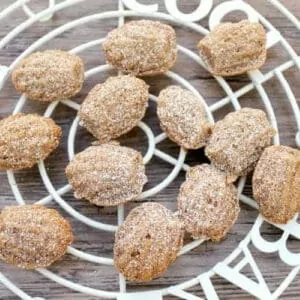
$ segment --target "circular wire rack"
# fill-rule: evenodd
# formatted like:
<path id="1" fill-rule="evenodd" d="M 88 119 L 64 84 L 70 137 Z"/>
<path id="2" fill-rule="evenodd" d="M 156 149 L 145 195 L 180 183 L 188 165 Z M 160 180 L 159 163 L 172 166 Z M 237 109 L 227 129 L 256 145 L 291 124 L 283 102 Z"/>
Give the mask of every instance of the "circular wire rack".
<path id="1" fill-rule="evenodd" d="M 135 0 L 118 0 L 118 11 L 109 11 L 85 16 L 65 24 L 51 31 L 32 44 L 8 66 L 0 65 L 0 89 L 4 86 L 10 74 L 20 60 L 36 50 L 47 42 L 68 30 L 96 20 L 115 18 L 119 19 L 119 26 L 123 26 L 125 17 L 136 17 L 151 18 L 183 26 L 205 35 L 210 32 L 197 22 L 208 16 L 210 29 L 219 24 L 226 15 L 234 11 L 240 11 L 245 12 L 249 20 L 261 22 L 267 30 L 267 49 L 280 44 L 290 56 L 290 61 L 284 63 L 264 74 L 258 70 L 247 72 L 251 82 L 234 92 L 230 86 L 222 77 L 214 77 L 227 96 L 208 106 L 195 88 L 185 79 L 177 73 L 169 71 L 166 75 L 179 84 L 193 92 L 204 105 L 210 122 L 214 122 L 214 113 L 224 107 L 231 104 L 234 110 L 240 110 L 239 98 L 254 89 L 258 92 L 272 126 L 278 131 L 277 120 L 271 103 L 263 84 L 274 77 L 278 80 L 292 108 L 297 125 L 296 144 L 300 148 L 300 111 L 294 94 L 284 74 L 285 71 L 293 67 L 300 69 L 300 61 L 297 54 L 277 29 L 263 16 L 259 12 L 242 0 L 234 0 L 224 1 L 214 7 L 213 0 L 202 0 L 196 10 L 187 14 L 181 13 L 177 6 L 176 0 L 165 0 L 165 4 L 168 14 L 159 12 L 159 6 L 155 4 L 147 5 L 139 3 Z M 210 270 L 182 283 L 159 290 L 133 293 L 126 293 L 126 282 L 123 276 L 119 275 L 119 291 L 113 292 L 91 288 L 62 277 L 46 269 L 36 269 L 39 273 L 63 286 L 88 295 L 109 299 L 130 300 L 145 299 L 158 300 L 167 295 L 172 295 L 181 299 L 194 300 L 201 298 L 186 290 L 197 285 L 201 286 L 206 298 L 210 300 L 215 300 L 219 299 L 211 279 L 214 275 L 218 275 L 252 295 L 260 299 L 277 299 L 294 279 L 300 269 L 300 254 L 291 253 L 287 248 L 287 241 L 290 236 L 300 240 L 300 226 L 296 216 L 286 225 L 272 224 L 282 230 L 281 238 L 274 242 L 267 241 L 261 236 L 260 228 L 265 221 L 262 216 L 258 216 L 252 228 L 229 256 L 223 261 L 218 263 Z M 146 135 L 148 139 L 148 148 L 143 160 L 146 165 L 155 156 L 173 165 L 173 169 L 163 181 L 142 193 L 140 199 L 145 199 L 157 194 L 169 185 L 177 176 L 181 170 L 186 171 L 189 167 L 185 162 L 186 152 L 182 147 L 177 158 L 175 158 L 155 147 L 168 137 L 163 133 L 155 136 L 149 126 L 143 122 L 139 122 L 138 126 Z M 78 212 L 63 199 L 63 195 L 72 190 L 69 183 L 56 191 L 49 177 L 44 162 L 40 160 L 38 167 L 43 182 L 49 194 L 35 203 L 47 206 L 53 200 L 70 215 L 79 221 L 91 227 L 113 233 L 124 220 L 124 206 L 120 205 L 117 210 L 118 218 L 118 224 L 114 225 L 98 222 Z M 17 26 L 0 41 L 0 49 L 2 49 L 19 34 L 37 22 L 42 22 L 51 19 L 54 13 L 85 1 L 83 0 L 66 0 L 58 3 L 54 0 L 49 0 L 49 6 L 43 11 L 36 13 L 29 7 L 30 0 L 18 0 L 0 12 L 0 22 L 16 10 L 23 9 L 28 17 L 26 21 Z M 266 253 L 278 252 L 280 259 L 292 269 L 275 291 L 270 291 L 260 270 L 249 249 L 251 243 L 260 251 Z M 113 259 L 90 254 L 70 246 L 67 252 L 80 259 L 100 265 L 113 265 Z M 31 296 L 19 288 L 0 272 L 0 282 L 22 299 L 43 299 Z M 74 147 L 76 134 L 80 120 L 76 116 L 70 128 L 68 139 L 68 158 L 72 159 L 75 152 Z M 43 115 L 51 117 L 59 103 L 77 111 L 80 106 L 75 102 L 67 99 L 50 103 Z M 17 203 L 21 205 L 25 202 L 18 187 L 13 171 L 7 171 L 8 180 Z M 278 0 L 268 0 L 276 8 L 300 30 L 300 23 Z M 255 201 L 243 193 L 246 178 L 241 178 L 238 183 L 239 200 L 256 209 L 258 208 Z M 77 54 L 94 46 L 101 45 L 106 38 L 100 38 L 80 45 L 69 51 Z M 205 67 L 203 62 L 199 56 L 184 46 L 178 44 L 178 50 L 198 64 Z M 111 70 L 111 65 L 101 65 L 85 71 L 85 79 L 97 74 Z M 203 243 L 206 239 L 199 239 L 183 246 L 178 255 L 183 255 Z M 24 94 L 18 100 L 13 113 L 15 114 L 21 111 L 27 100 Z M 249 278 L 240 272 L 248 264 L 251 268 L 256 278 Z M 273 139 L 273 144 L 280 144 L 279 133 Z M 156 96 L 150 94 L 150 100 L 156 102 Z"/>

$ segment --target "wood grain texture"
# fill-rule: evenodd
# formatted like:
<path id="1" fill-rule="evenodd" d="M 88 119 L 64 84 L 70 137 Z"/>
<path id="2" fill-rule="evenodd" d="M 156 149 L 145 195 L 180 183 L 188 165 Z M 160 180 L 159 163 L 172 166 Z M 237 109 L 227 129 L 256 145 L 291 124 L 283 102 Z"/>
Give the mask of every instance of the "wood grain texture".
<path id="1" fill-rule="evenodd" d="M 258 212 L 242 204 L 242 210 L 238 221 L 225 240 L 219 244 L 208 242 L 180 258 L 163 277 L 145 285 L 129 284 L 128 291 L 167 287 L 193 277 L 208 269 L 229 255 L 250 229 Z M 83 4 L 58 12 L 51 21 L 36 24 L 19 35 L 0 52 L 0 64 L 8 65 L 32 43 L 49 31 L 76 18 L 97 12 L 117 9 L 117 1 L 104 0 L 98 1 L 88 0 Z M 77 259 L 67 254 L 62 260 L 53 265 L 50 269 L 61 276 L 91 287 L 114 291 L 118 289 L 118 274 L 113 268 L 89 263 Z M 44 297 L 48 299 L 96 299 L 64 288 L 34 272 L 19 270 L 11 266 L 0 263 L 0 270 L 30 295 Z M 210 105 L 225 96 L 224 92 L 207 72 L 188 58 L 180 54 L 173 71 L 179 73 L 198 89 Z M 70 49 L 84 42 L 103 37 L 118 24 L 116 18 L 103 21 L 95 21 L 64 33 L 44 45 L 41 49 L 51 48 Z M 63 170 L 67 163 L 67 138 L 70 125 L 75 115 L 73 110 L 59 104 L 53 118 L 63 127 L 64 137 L 60 147 L 46 162 L 47 170 L 54 185 L 57 189 L 67 183 Z M 61 211 L 73 226 L 75 235 L 74 247 L 87 252 L 107 257 L 112 257 L 113 235 L 87 227 Z M 295 138 L 296 127 L 291 108 L 282 89 L 275 78 L 264 85 L 273 104 L 279 125 L 282 144 L 295 146 Z M 279 29 L 298 53 L 300 53 L 300 34 L 292 24 L 266 1 L 251 0 L 247 1 L 256 8 Z M 277 254 L 269 255 L 261 254 L 252 248 L 255 259 L 260 266 L 271 290 L 275 289 L 291 269 L 279 262 Z M 42 183 L 37 168 L 29 170 L 17 172 L 16 178 L 22 194 L 27 202 L 31 203 L 48 195 Z M 108 223 L 116 224 L 116 210 L 103 210 L 86 202 L 74 199 L 71 192 L 64 197 L 75 209 L 92 218 Z M 179 186 L 186 175 L 182 172 L 166 189 L 149 200 L 159 202 L 174 210 Z M 172 166 L 154 157 L 146 169 L 150 183 L 146 185 L 147 189 L 159 182 L 172 170 Z M 220 299 L 255 299 L 217 276 L 213 281 Z M 19 96 L 9 81 L 0 94 L 0 119 L 10 114 Z M 178 42 L 196 53 L 196 44 L 202 38 L 199 34 L 182 27 L 174 26 L 178 36 Z M 140 129 L 135 129 L 120 139 L 121 142 L 144 152 L 147 148 L 147 141 Z M 267 64 L 261 70 L 265 72 L 288 60 L 288 55 L 281 47 L 277 46 L 269 51 Z M 102 50 L 95 46 L 81 54 L 87 69 L 105 63 Z M 8 184 L 6 174 L 0 172 L 0 208 L 15 204 L 15 200 Z M 0 39 L 18 24 L 25 20 L 24 12 L 20 10 L 12 15 L 10 19 L 1 22 Z M 110 72 L 93 76 L 86 82 L 82 91 L 75 99 L 80 103 L 94 84 L 104 81 L 106 77 L 116 72 Z M 161 89 L 173 82 L 165 76 L 145 79 L 151 85 L 150 92 L 157 95 Z M 285 73 L 297 98 L 300 99 L 299 76 L 298 71 L 293 68 Z M 300 276 L 298 276 L 288 290 L 282 295 L 281 299 L 300 299 Z M 85 130 L 79 129 L 76 141 L 76 151 L 80 151 L 89 145 L 93 139 Z M 161 133 L 155 114 L 155 105 L 151 103 L 144 121 L 150 125 L 155 134 Z M 262 107 L 257 93 L 253 91 L 240 98 L 241 106 Z M 207 161 L 202 150 L 189 152 L 186 162 L 192 165 Z M 158 145 L 159 149 L 176 156 L 179 148 L 168 140 Z M 248 83 L 246 75 L 227 80 L 234 91 Z M 281 232 L 270 225 L 265 225 L 263 231 L 266 238 L 272 240 L 279 238 Z M 300 2 L 296 0 L 282 0 L 284 4 L 300 19 Z M 31 101 L 26 104 L 25 111 L 43 113 L 46 105 Z M 182 10 L 186 12 L 193 10 L 198 4 L 198 0 L 181 0 Z M 0 299 L 7 300 L 18 299 L 0 283 Z M 46 1 L 33 0 L 31 5 L 37 12 L 46 6 Z M 289 248 L 296 252 L 300 252 L 300 242 L 295 240 L 289 240 Z M 217 120 L 233 109 L 229 105 L 214 114 Z M 13 0 L 0 0 L 0 10 L 10 4 Z M 230 14 L 226 20 L 237 20 L 244 16 Z M 199 297 L 204 295 L 199 286 L 192 289 Z M 160 3 L 161 9 L 165 10 L 163 1 L 143 1 L 143 3 Z M 126 206 L 127 212 L 139 203 L 133 203 Z M 248 183 L 245 189 L 247 194 L 251 194 L 251 187 Z M 207 28 L 207 18 L 200 23 Z M 251 270 L 245 269 L 245 274 L 250 276 Z M 54 202 L 51 207 L 59 208 Z M 170 296 L 165 299 L 176 299 Z"/>

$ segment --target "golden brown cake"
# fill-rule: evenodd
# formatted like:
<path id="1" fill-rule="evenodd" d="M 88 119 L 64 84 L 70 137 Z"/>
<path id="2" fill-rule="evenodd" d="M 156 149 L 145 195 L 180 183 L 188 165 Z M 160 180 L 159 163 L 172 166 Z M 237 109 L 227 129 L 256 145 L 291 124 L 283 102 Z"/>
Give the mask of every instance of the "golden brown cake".
<path id="1" fill-rule="evenodd" d="M 145 173 L 145 168 L 141 154 L 133 149 L 121 146 L 115 143 L 104 144 L 92 146 L 81 152 L 76 155 L 69 164 L 66 169 L 66 174 L 70 183 L 74 190 L 74 194 L 76 198 L 83 198 L 98 206 L 115 206 L 129 201 L 136 200 L 142 192 L 143 187 L 147 180 Z"/>
<path id="2" fill-rule="evenodd" d="M 57 50 L 47 50 L 42 52 L 36 52 L 21 61 L 12 74 L 12 80 L 15 87 L 19 92 L 24 93 L 29 99 L 47 102 L 58 100 L 63 100 L 74 96 L 81 90 L 84 80 L 84 64 L 80 57 L 65 51 Z"/>
<path id="3" fill-rule="evenodd" d="M 79 113 L 81 120 L 81 124 L 102 143 L 104 143 L 116 138 L 129 131 L 136 126 L 139 121 L 144 117 L 146 109 L 148 105 L 148 86 L 144 81 L 133 76 L 125 75 L 124 76 L 110 77 L 102 84 L 98 84 L 91 90 L 81 106 Z"/>
<path id="4" fill-rule="evenodd" d="M 217 26 L 204 38 L 199 42 L 198 47 L 200 55 L 211 73 L 218 76 L 231 76 L 241 74 L 247 71 L 260 68 L 265 63 L 266 57 L 266 33 L 262 25 L 255 22 L 251 22 L 247 20 L 236 23 L 222 23 Z"/>
<path id="5" fill-rule="evenodd" d="M 38 161 L 46 159 L 58 146 L 62 132 L 60 127 L 50 118 L 44 117 L 34 114 L 27 114 L 18 113 L 18 114 L 5 118 L 0 121 L 0 169 L 4 170 L 9 169 L 20 169 L 29 168 L 35 165 Z"/>
<path id="6" fill-rule="evenodd" d="M 211 133 L 211 127 L 208 121 L 204 107 L 199 98 L 190 91 L 177 86 L 170 86 L 160 92 L 157 103 L 157 113 L 160 123 L 161 128 L 165 131 L 169 138 L 179 145 L 187 149 L 197 149 L 205 145 Z"/>
<path id="7" fill-rule="evenodd" d="M 182 224 L 176 215 L 160 204 L 156 203 L 145 203 L 130 212 L 125 221 L 118 229 L 115 236 L 114 255 L 114 262 L 117 269 L 124 275 L 126 279 L 133 281 L 149 281 L 162 275 L 167 270 L 168 266 L 174 262 L 183 243 L 183 232 Z"/>
<path id="8" fill-rule="evenodd" d="M 253 177 L 253 193 L 255 200 L 259 203 L 260 212 L 265 218 L 275 223 L 287 223 L 296 213 L 300 211 L 300 151 L 290 147 L 278 145 L 266 148 L 256 166 Z"/>
<path id="9" fill-rule="evenodd" d="M 146 20 L 130 21 L 120 28 L 114 30 L 109 33 L 107 39 L 103 44 L 104 53 L 109 64 L 123 71 L 123 72 L 141 76 L 162 74 L 166 72 L 174 65 L 177 55 L 176 34 L 174 30 L 171 26 L 155 21 Z"/>
<path id="10" fill-rule="evenodd" d="M 186 180 L 181 186 L 178 198 L 178 204 L 179 216 L 184 223 L 185 230 L 195 238 L 208 238 L 214 241 L 219 241 L 224 237 L 236 221 L 240 210 L 237 195 L 237 190 L 225 173 L 208 164 L 203 164 L 189 169 L 186 176 Z"/>
<path id="11" fill-rule="evenodd" d="M 6 263 L 13 264 L 19 267 L 27 269 L 31 269 L 47 267 L 62 257 L 66 252 L 68 246 L 73 242 L 73 236 L 71 226 L 56 210 L 50 209 L 37 205 L 24 205 L 20 206 L 10 206 L 3 209 L 0 216 L 0 259 Z"/>
<path id="12" fill-rule="evenodd" d="M 215 125 L 210 139 L 205 149 L 205 153 L 211 161 L 217 168 L 237 177 L 245 175 L 254 169 L 255 166 L 264 149 L 271 144 L 271 139 L 274 134 L 275 136 L 275 131 L 271 126 L 266 115 L 262 110 L 248 108 L 244 108 L 238 111 L 230 113 L 222 120 L 218 121 Z"/>

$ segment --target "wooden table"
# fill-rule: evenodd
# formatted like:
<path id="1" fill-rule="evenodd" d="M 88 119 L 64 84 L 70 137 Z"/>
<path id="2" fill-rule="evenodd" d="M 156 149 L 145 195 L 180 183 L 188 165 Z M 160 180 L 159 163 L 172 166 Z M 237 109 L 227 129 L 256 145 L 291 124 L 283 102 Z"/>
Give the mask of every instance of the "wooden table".
<path id="1" fill-rule="evenodd" d="M 258 212 L 242 204 L 242 210 L 238 221 L 225 240 L 219 244 L 208 242 L 189 253 L 179 258 L 164 276 L 145 285 L 139 285 L 138 289 L 160 288 L 175 284 L 198 275 L 229 255 L 250 229 Z M 51 21 L 36 24 L 21 34 L 0 52 L 0 64 L 8 65 L 25 49 L 37 39 L 52 29 L 83 15 L 117 9 L 117 1 L 101 0 L 103 1 L 90 1 L 57 13 Z M 118 290 L 118 275 L 114 268 L 85 262 L 66 254 L 63 260 L 54 264 L 50 269 L 54 272 L 64 277 L 91 287 L 114 291 Z M 39 296 L 48 299 L 96 299 L 71 291 L 52 282 L 35 272 L 19 270 L 14 267 L 0 263 L 0 269 L 15 283 L 32 296 Z M 55 120 L 63 127 L 64 137 L 60 147 L 46 162 L 47 170 L 55 187 L 59 188 L 67 183 L 64 173 L 64 169 L 67 163 L 67 136 L 71 122 L 75 116 L 75 111 L 60 104 L 54 115 Z M 223 91 L 209 74 L 190 59 L 180 54 L 174 70 L 190 81 L 210 104 L 225 96 Z M 90 253 L 108 257 L 112 257 L 113 238 L 112 234 L 96 230 L 83 225 L 61 211 L 73 226 L 75 236 L 74 247 Z M 295 146 L 295 122 L 290 105 L 286 102 L 286 97 L 278 82 L 274 78 L 264 85 L 274 107 L 279 125 L 282 144 Z M 89 23 L 77 29 L 66 32 L 43 46 L 43 49 L 50 48 L 69 49 L 89 40 L 103 37 L 118 24 L 116 19 Z M 266 1 L 248 0 L 255 7 L 279 29 L 298 53 L 300 53 L 300 34 L 292 24 Z M 15 173 L 22 194 L 27 203 L 32 203 L 48 194 L 42 183 L 37 168 Z M 276 255 L 264 255 L 253 249 L 254 257 L 261 268 L 268 284 L 273 289 L 284 279 L 290 269 L 281 263 Z M 112 224 L 116 223 L 116 213 L 114 209 L 102 209 L 81 200 L 74 200 L 71 192 L 63 197 L 77 210 L 91 218 Z M 180 184 L 186 175 L 182 171 L 177 178 L 163 191 L 150 199 L 164 204 L 171 209 L 176 210 L 176 198 Z M 147 168 L 147 173 L 150 181 L 146 189 L 158 183 L 172 170 L 171 166 L 154 157 Z M 254 299 L 217 276 L 213 282 L 221 299 Z M 9 81 L 0 94 L 0 118 L 10 114 L 19 96 Z M 141 130 L 136 129 L 120 139 L 123 143 L 145 152 L 147 145 L 147 140 Z M 195 32 L 175 26 L 179 43 L 196 52 L 196 44 L 201 36 Z M 5 172 L 0 172 L 0 209 L 6 205 L 14 205 L 15 201 L 7 180 Z M 102 51 L 97 46 L 81 54 L 87 69 L 106 62 Z M 289 60 L 288 55 L 278 46 L 269 51 L 267 64 L 262 68 L 264 73 L 278 64 Z M 12 15 L 11 19 L 2 22 L 0 32 L 1 38 L 18 24 L 26 19 L 22 10 Z M 75 100 L 80 103 L 94 84 L 104 81 L 106 77 L 116 72 L 97 74 L 88 80 L 80 94 Z M 150 92 L 157 95 L 162 88 L 173 82 L 163 75 L 145 80 L 151 85 Z M 300 299 L 300 276 L 298 276 L 286 292 L 282 295 L 281 299 Z M 262 107 L 257 92 L 251 92 L 240 98 L 241 106 Z M 285 73 L 298 100 L 300 96 L 299 81 L 300 77 L 296 70 L 292 69 Z M 161 133 L 155 115 L 155 105 L 151 102 L 145 120 L 156 134 Z M 77 134 L 76 151 L 84 149 L 94 139 L 81 128 Z M 186 163 L 193 165 L 207 161 L 202 150 L 189 152 Z M 249 82 L 246 75 L 227 80 L 234 91 Z M 176 157 L 179 148 L 168 140 L 159 145 L 160 149 Z M 300 2 L 296 0 L 284 0 L 283 3 L 300 19 Z M 263 230 L 266 238 L 272 240 L 280 237 L 280 231 L 267 224 Z M 46 106 L 35 102 L 28 102 L 24 111 L 43 113 Z M 0 299 L 7 300 L 17 298 L 0 283 Z M 196 0 L 185 0 L 183 11 L 191 11 L 198 5 Z M 300 242 L 295 240 L 290 240 L 288 247 L 296 252 L 300 252 Z M 217 119 L 221 118 L 233 108 L 229 105 L 214 114 Z M 46 1 L 35 1 L 30 5 L 38 11 L 45 7 Z M 1 0 L 0 10 L 10 4 L 13 0 Z M 128 284 L 128 290 L 137 290 L 136 284 Z M 199 287 L 194 288 L 198 296 L 204 295 Z M 126 205 L 127 212 L 139 203 Z M 237 20 L 243 16 L 229 16 L 228 20 Z M 248 183 L 246 191 L 249 195 L 252 189 Z M 161 2 L 160 7 L 164 9 L 163 1 L 151 1 L 151 3 Z M 207 26 L 207 18 L 200 23 Z M 245 268 L 245 274 L 249 276 L 250 270 Z M 60 208 L 54 202 L 50 207 Z M 175 299 L 169 296 L 165 299 Z"/>

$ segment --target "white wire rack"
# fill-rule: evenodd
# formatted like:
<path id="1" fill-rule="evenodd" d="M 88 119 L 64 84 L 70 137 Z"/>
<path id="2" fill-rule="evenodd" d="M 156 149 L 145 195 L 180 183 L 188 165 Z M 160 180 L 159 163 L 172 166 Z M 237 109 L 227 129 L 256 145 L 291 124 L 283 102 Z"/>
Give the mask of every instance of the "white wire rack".
<path id="1" fill-rule="evenodd" d="M 296 223 L 297 215 L 286 225 L 272 224 L 281 229 L 283 233 L 280 239 L 275 242 L 266 241 L 260 234 L 260 228 L 265 221 L 260 215 L 245 238 L 225 260 L 216 264 L 211 270 L 178 285 L 155 291 L 139 293 L 126 293 L 126 281 L 120 274 L 120 290 L 115 292 L 105 291 L 87 287 L 64 278 L 46 269 L 37 269 L 42 275 L 72 290 L 97 297 L 124 300 L 158 300 L 167 295 L 172 295 L 182 299 L 193 300 L 202 299 L 185 290 L 200 284 L 208 300 L 215 300 L 219 299 L 211 280 L 214 275 L 218 275 L 256 297 L 260 299 L 277 299 L 292 281 L 299 271 L 300 267 L 300 255 L 292 253 L 287 249 L 286 242 L 290 235 L 300 240 L 300 224 Z M 267 29 L 267 45 L 268 49 L 280 43 L 292 59 L 278 66 L 264 75 L 258 70 L 247 73 L 252 82 L 234 92 L 222 77 L 214 77 L 228 96 L 208 106 L 195 88 L 187 80 L 170 70 L 166 75 L 194 93 L 205 106 L 210 122 L 214 122 L 213 113 L 230 103 L 235 111 L 240 109 L 239 98 L 255 88 L 258 92 L 273 127 L 278 130 L 277 122 L 272 105 L 263 84 L 273 77 L 277 78 L 292 107 L 298 130 L 296 137 L 296 145 L 300 147 L 300 111 L 295 97 L 289 84 L 284 75 L 285 71 L 295 66 L 300 69 L 300 62 L 299 57 L 277 29 L 257 11 L 245 2 L 241 0 L 224 1 L 213 8 L 213 0 L 200 1 L 199 7 L 193 13 L 183 14 L 178 8 L 175 0 L 165 0 L 165 6 L 169 14 L 160 13 L 158 4 L 147 5 L 140 4 L 135 0 L 119 0 L 118 11 L 111 11 L 85 16 L 65 24 L 49 32 L 31 45 L 9 66 L 0 66 L 0 89 L 5 84 L 11 72 L 22 58 L 35 51 L 45 43 L 68 30 L 93 21 L 114 18 L 118 18 L 120 27 L 124 22 L 124 18 L 133 16 L 154 18 L 164 21 L 184 26 L 202 34 L 207 34 L 208 30 L 197 23 L 192 23 L 200 20 L 209 15 L 209 25 L 210 29 L 219 24 L 227 14 L 237 10 L 245 13 L 251 21 L 260 21 Z M 168 137 L 163 133 L 155 137 L 150 128 L 144 122 L 139 122 L 138 126 L 143 130 L 148 139 L 148 149 L 144 157 L 144 164 L 149 163 L 152 157 L 156 156 L 174 166 L 169 175 L 160 183 L 154 187 L 142 193 L 141 199 L 147 198 L 160 192 L 173 181 L 181 170 L 186 170 L 190 167 L 185 163 L 186 151 L 180 148 L 179 156 L 175 158 L 157 149 L 156 146 Z M 37 165 L 42 179 L 50 195 L 38 201 L 38 204 L 46 205 L 52 201 L 56 202 L 59 206 L 77 220 L 99 230 L 114 232 L 119 224 L 124 221 L 124 208 L 121 204 L 118 208 L 118 225 L 111 225 L 96 221 L 81 214 L 73 208 L 63 199 L 63 195 L 71 190 L 71 186 L 67 185 L 56 190 L 49 177 L 43 161 Z M 8 17 L 13 11 L 22 8 L 29 18 L 8 33 L 0 42 L 0 50 L 22 32 L 36 22 L 49 20 L 54 13 L 85 1 L 83 0 L 66 0 L 57 4 L 53 0 L 49 0 L 49 7 L 41 12 L 37 13 L 33 12 L 29 6 L 30 0 L 19 0 L 0 12 L 0 21 Z M 278 252 L 281 260 L 288 265 L 293 266 L 292 270 L 275 291 L 270 291 L 249 249 L 251 242 L 259 251 L 267 253 Z M 82 259 L 96 264 L 113 265 L 113 259 L 89 254 L 69 246 L 68 253 Z M 33 297 L 24 292 L 0 273 L 0 282 L 22 299 L 43 299 Z M 79 123 L 79 118 L 75 117 L 71 126 L 68 138 L 68 154 L 70 160 L 74 155 L 75 136 Z M 19 190 L 13 171 L 8 171 L 7 176 L 17 203 L 21 205 L 25 203 Z M 60 102 L 73 110 L 78 110 L 80 105 L 70 100 L 62 100 L 50 104 L 43 115 L 51 116 Z M 277 0 L 268 0 L 299 29 L 300 25 L 299 21 Z M 257 205 L 255 201 L 243 194 L 245 178 L 241 178 L 238 184 L 239 199 L 257 210 Z M 101 38 L 81 45 L 71 50 L 72 53 L 79 53 L 103 42 L 106 38 Z M 197 54 L 179 44 L 177 49 L 203 67 L 203 62 Z M 111 69 L 110 65 L 102 65 L 85 71 L 85 79 Z M 185 254 L 206 240 L 202 239 L 193 241 L 182 248 L 178 255 Z M 255 280 L 247 277 L 240 272 L 246 265 L 250 265 L 256 278 Z M 23 94 L 15 105 L 14 114 L 21 111 L 27 100 Z M 274 144 L 280 144 L 278 133 L 273 139 Z M 238 257 L 242 257 L 237 264 L 230 266 Z M 150 95 L 150 101 L 156 101 L 156 96 Z"/>

